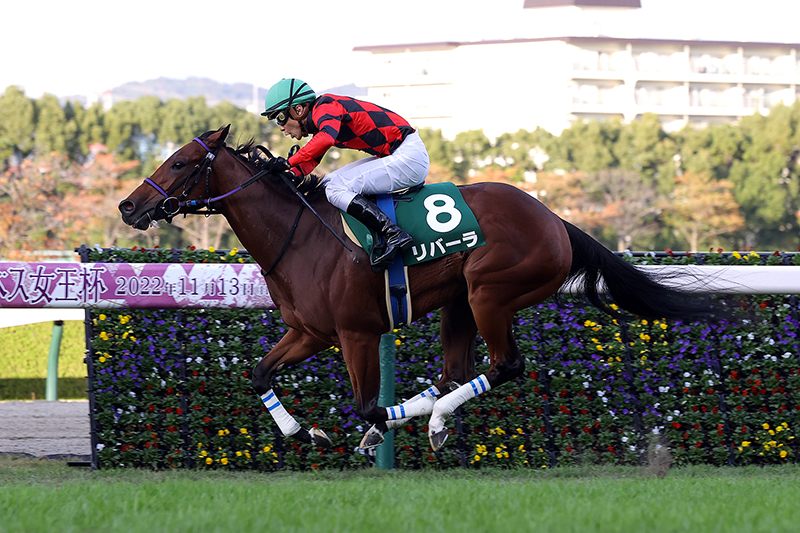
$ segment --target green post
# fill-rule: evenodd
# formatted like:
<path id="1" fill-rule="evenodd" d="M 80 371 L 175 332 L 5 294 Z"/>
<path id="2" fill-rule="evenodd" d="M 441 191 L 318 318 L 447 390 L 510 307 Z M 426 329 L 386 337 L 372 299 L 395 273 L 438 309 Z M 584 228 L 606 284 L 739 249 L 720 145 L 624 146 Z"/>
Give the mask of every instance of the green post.
<path id="1" fill-rule="evenodd" d="M 58 360 L 60 351 L 60 347 L 63 329 L 63 321 L 59 320 L 54 322 L 53 332 L 49 351 L 48 364 L 46 383 L 46 401 L 57 401 L 58 397 L 57 390 L 58 368 Z"/>
<path id="2" fill-rule="evenodd" d="M 380 357 L 380 369 L 381 377 L 378 404 L 381 408 L 395 405 L 395 343 L 396 337 L 391 334 L 384 334 L 381 338 L 379 353 Z M 389 470 L 394 468 L 394 457 L 395 453 L 394 438 L 394 430 L 387 432 L 384 437 L 385 441 L 376 448 L 376 468 L 384 470 Z"/>

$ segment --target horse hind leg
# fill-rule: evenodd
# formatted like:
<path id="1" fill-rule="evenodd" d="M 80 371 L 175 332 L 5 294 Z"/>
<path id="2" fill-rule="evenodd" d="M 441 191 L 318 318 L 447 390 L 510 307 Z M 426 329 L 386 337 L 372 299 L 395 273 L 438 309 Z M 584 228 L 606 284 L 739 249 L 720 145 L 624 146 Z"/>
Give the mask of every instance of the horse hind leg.
<path id="1" fill-rule="evenodd" d="M 421 393 L 407 400 L 399 405 L 386 408 L 387 414 L 387 421 L 375 424 L 366 432 L 359 445 L 360 449 L 370 449 L 376 447 L 384 441 L 384 435 L 388 430 L 396 429 L 400 427 L 413 417 L 431 414 L 435 402 L 440 393 L 436 386 L 432 386 Z"/>
<path id="2" fill-rule="evenodd" d="M 432 449 L 437 451 L 443 446 L 448 434 L 444 424 L 457 408 L 467 401 L 511 380 L 515 379 L 524 373 L 525 364 L 514 339 L 512 328 L 513 312 L 500 309 L 491 309 L 475 315 L 477 325 L 489 348 L 491 363 L 490 369 L 437 401 L 429 422 L 429 436 Z"/>
<path id="3" fill-rule="evenodd" d="M 387 408 L 387 421 L 372 426 L 362 438 L 361 448 L 372 448 L 384 441 L 383 436 L 386 431 L 400 427 L 413 417 L 431 414 L 437 400 L 449 391 L 457 389 L 459 384 L 475 377 L 474 361 L 475 357 L 475 340 L 477 333 L 477 327 L 469 305 L 466 290 L 450 303 L 442 307 L 441 316 L 441 339 L 444 356 L 442 375 L 438 383 L 400 405 Z"/>

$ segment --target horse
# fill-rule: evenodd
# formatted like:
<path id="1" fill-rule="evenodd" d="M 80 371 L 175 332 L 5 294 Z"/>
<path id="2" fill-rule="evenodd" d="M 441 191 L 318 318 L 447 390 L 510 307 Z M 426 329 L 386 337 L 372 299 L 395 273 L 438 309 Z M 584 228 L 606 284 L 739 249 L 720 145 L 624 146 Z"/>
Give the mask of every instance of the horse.
<path id="1" fill-rule="evenodd" d="M 516 187 L 500 183 L 479 183 L 459 186 L 460 192 L 477 219 L 486 245 L 408 267 L 408 290 L 412 296 L 411 321 L 441 308 L 442 373 L 438 382 L 402 404 L 386 408 L 378 407 L 380 338 L 390 328 L 383 273 L 373 272 L 367 253 L 346 237 L 340 212 L 324 197 L 324 181 L 311 175 L 298 188 L 258 153 L 269 151 L 251 142 L 233 149 L 225 144 L 230 125 L 204 133 L 174 152 L 158 169 L 118 205 L 124 222 L 143 231 L 155 221 L 199 212 L 223 214 L 246 250 L 262 268 L 270 294 L 289 330 L 252 370 L 252 385 L 284 434 L 324 448 L 333 444 L 321 428 L 303 428 L 286 410 L 271 389 L 273 376 L 287 366 L 295 365 L 334 345 L 342 350 L 360 416 L 372 425 L 361 440 L 361 448 L 371 448 L 383 441 L 383 434 L 414 416 L 429 415 L 429 438 L 433 451 L 441 449 L 447 437 L 446 419 L 463 403 L 522 375 L 526 365 L 514 338 L 512 323 L 517 311 L 539 304 L 568 284 L 591 303 L 613 317 L 624 316 L 600 294 L 602 286 L 620 309 L 643 318 L 692 320 L 714 316 L 715 304 L 692 297 L 683 289 L 626 262 L 583 231 L 557 216 L 538 200 Z M 475 343 L 479 331 L 489 351 L 490 368 L 478 376 L 475 367 Z"/>

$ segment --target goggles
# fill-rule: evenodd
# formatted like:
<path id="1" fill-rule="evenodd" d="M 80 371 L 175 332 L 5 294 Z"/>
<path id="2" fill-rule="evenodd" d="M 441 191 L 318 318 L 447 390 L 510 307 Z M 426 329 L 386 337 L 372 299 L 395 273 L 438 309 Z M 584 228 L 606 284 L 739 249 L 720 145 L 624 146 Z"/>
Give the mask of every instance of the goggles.
<path id="1" fill-rule="evenodd" d="M 288 110 L 283 110 L 274 114 L 271 118 L 279 126 L 285 126 L 287 122 L 290 117 L 289 116 Z"/>

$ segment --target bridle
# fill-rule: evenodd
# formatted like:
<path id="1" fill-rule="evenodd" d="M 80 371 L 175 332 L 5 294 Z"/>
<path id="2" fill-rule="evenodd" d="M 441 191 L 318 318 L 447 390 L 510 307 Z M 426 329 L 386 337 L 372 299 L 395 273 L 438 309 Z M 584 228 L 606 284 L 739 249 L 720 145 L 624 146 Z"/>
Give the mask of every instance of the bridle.
<path id="1" fill-rule="evenodd" d="M 210 178 L 212 164 L 216 157 L 221 145 L 212 150 L 200 139 L 196 137 L 192 140 L 201 145 L 208 152 L 201 162 L 197 164 L 190 174 L 180 182 L 176 184 L 166 191 L 148 177 L 143 181 L 156 189 L 164 198 L 156 204 L 153 210 L 156 218 L 163 217 L 169 224 L 184 206 L 192 209 L 187 211 L 183 214 L 201 214 L 208 216 L 222 213 L 212 207 L 212 203 L 225 198 L 247 187 L 268 173 L 267 169 L 258 172 L 241 185 L 222 195 L 215 197 L 210 196 Z M 199 182 L 203 175 L 205 175 L 206 198 L 195 200 L 186 200 L 190 192 Z M 183 186 L 184 188 L 180 195 L 176 197 L 172 195 Z"/>
<path id="2" fill-rule="evenodd" d="M 269 173 L 268 169 L 262 169 L 239 186 L 224 194 L 216 197 L 210 197 L 210 177 L 213 163 L 222 144 L 214 149 L 209 148 L 201 139 L 196 137 L 192 140 L 198 143 L 208 152 L 202 161 L 198 163 L 188 176 L 166 191 L 148 177 L 143 181 L 156 189 L 164 198 L 158 202 L 153 209 L 153 213 L 157 218 L 162 216 L 169 224 L 184 206 L 192 209 L 183 214 L 202 214 L 206 216 L 222 213 L 212 207 L 212 203 L 225 198 L 247 187 Z M 301 200 L 300 208 L 287 238 L 272 266 L 266 271 L 262 271 L 265 277 L 272 272 L 284 254 L 297 228 L 303 210 L 307 207 L 340 242 L 349 251 L 353 252 L 343 239 L 317 212 L 308 202 L 303 194 L 299 192 L 295 185 L 283 172 L 280 176 L 286 184 Z M 190 192 L 199 182 L 202 175 L 205 175 L 206 197 L 196 200 L 186 200 Z M 172 195 L 181 187 L 185 188 L 178 197 Z M 259 146 L 270 158 L 274 159 L 271 153 L 263 147 Z"/>

